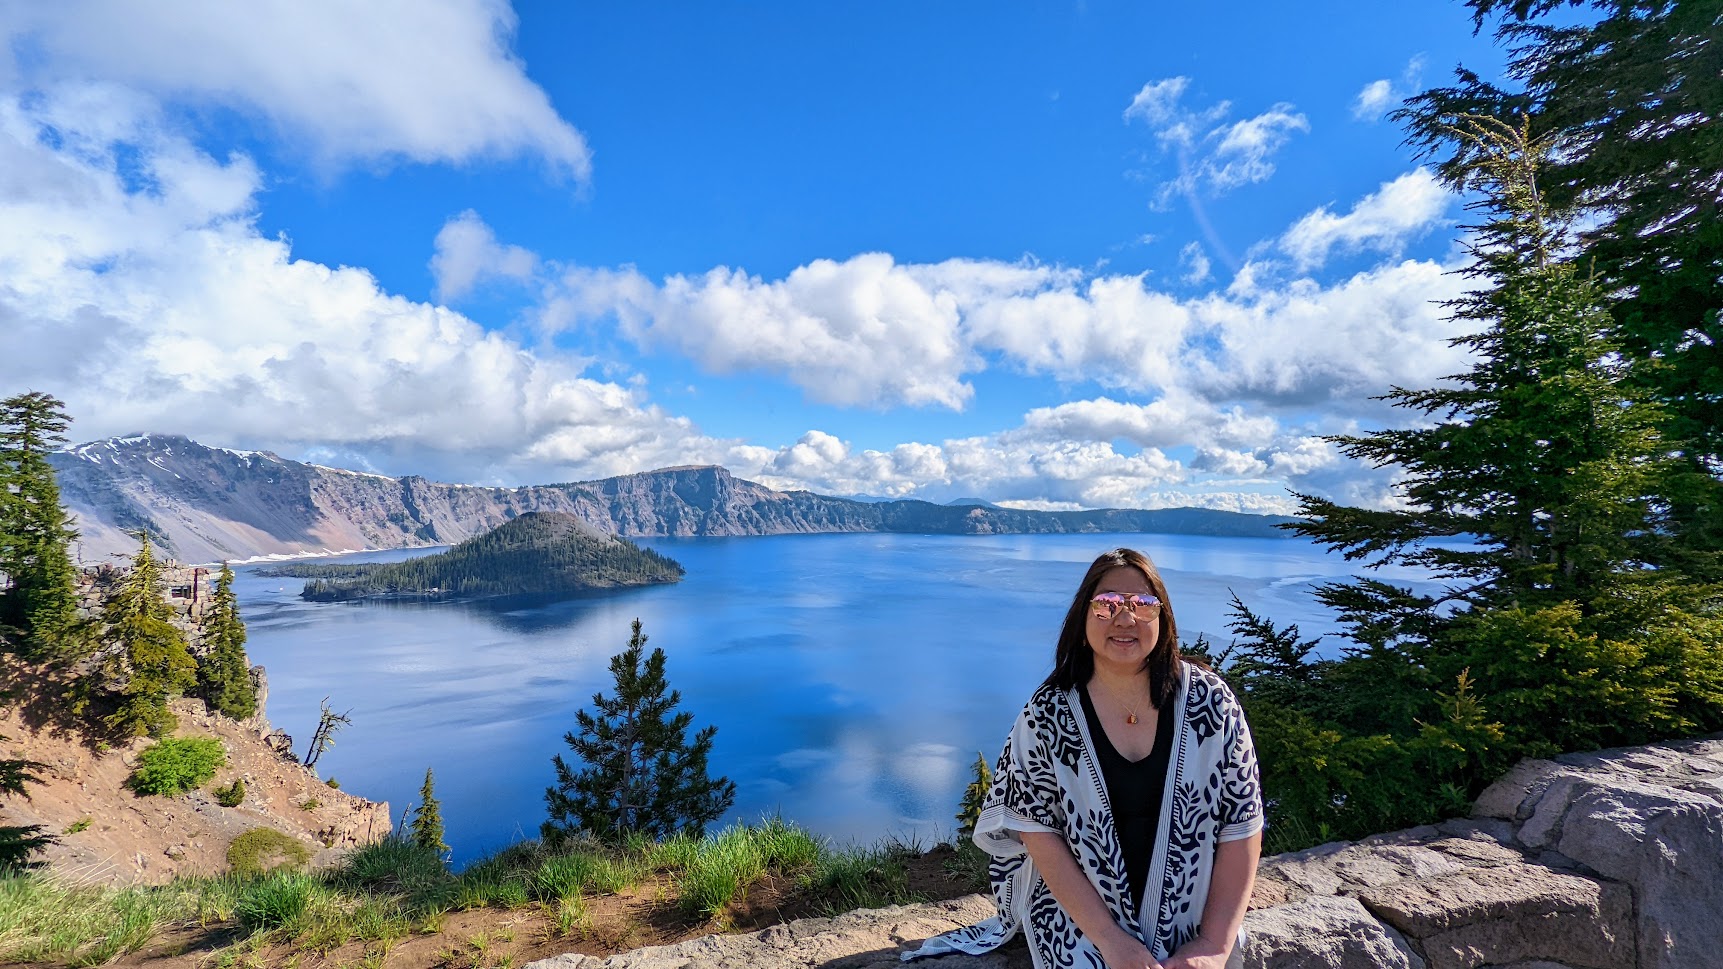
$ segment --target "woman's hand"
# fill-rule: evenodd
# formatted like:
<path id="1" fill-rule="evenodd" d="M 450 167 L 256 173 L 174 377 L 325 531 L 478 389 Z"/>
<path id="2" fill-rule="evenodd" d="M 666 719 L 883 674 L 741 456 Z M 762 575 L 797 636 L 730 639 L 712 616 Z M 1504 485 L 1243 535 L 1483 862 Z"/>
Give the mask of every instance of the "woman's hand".
<path id="1" fill-rule="evenodd" d="M 1231 948 L 1199 934 L 1177 950 L 1166 962 L 1162 963 L 1163 969 L 1224 969 L 1231 954 Z"/>
<path id="2" fill-rule="evenodd" d="M 1105 938 L 1094 940 L 1095 947 L 1100 953 L 1108 969 L 1162 969 L 1172 963 L 1164 964 L 1154 959 L 1142 942 L 1121 929 L 1107 934 Z"/>

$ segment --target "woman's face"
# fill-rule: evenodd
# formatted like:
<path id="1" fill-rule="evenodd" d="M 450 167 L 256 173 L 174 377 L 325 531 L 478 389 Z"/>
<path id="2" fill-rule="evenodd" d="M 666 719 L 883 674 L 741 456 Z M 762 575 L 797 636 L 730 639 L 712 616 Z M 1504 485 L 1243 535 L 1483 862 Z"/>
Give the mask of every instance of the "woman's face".
<path id="1" fill-rule="evenodd" d="M 1160 625 L 1158 609 L 1139 605 L 1135 612 L 1128 608 L 1118 608 L 1113 617 L 1107 618 L 1092 606 L 1087 610 L 1086 635 L 1098 670 L 1104 668 L 1118 674 L 1133 675 L 1139 672 L 1157 644 Z M 1153 593 L 1145 576 L 1133 566 L 1119 566 L 1104 572 L 1094 594 L 1111 593 L 1134 597 L 1152 597 Z"/>

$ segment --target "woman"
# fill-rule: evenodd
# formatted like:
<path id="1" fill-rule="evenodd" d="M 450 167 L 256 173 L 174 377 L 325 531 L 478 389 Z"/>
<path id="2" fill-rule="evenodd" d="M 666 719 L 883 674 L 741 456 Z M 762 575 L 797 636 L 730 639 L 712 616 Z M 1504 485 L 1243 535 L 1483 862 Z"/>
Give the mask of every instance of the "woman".
<path id="1" fill-rule="evenodd" d="M 1052 673 L 1026 704 L 1008 738 L 973 839 L 993 857 L 990 880 L 999 915 L 985 922 L 931 939 L 905 960 L 960 951 L 981 955 L 1024 930 L 1036 969 L 1105 966 L 1109 969 L 1217 969 L 1240 964 L 1241 927 L 1260 853 L 1263 810 L 1252 740 L 1238 703 L 1221 679 L 1208 669 L 1182 660 L 1165 585 L 1152 563 L 1140 552 L 1119 548 L 1102 555 L 1090 566 L 1064 620 Z"/>

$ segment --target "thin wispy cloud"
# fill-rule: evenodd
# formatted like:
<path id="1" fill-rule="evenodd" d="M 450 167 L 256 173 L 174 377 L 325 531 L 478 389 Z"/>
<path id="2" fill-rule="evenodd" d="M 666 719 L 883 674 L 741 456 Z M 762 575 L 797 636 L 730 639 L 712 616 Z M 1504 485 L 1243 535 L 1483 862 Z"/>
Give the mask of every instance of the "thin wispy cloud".
<path id="1" fill-rule="evenodd" d="M 1374 80 L 1364 85 L 1354 99 L 1351 111 L 1354 120 L 1373 122 L 1379 120 L 1402 101 L 1422 88 L 1422 74 L 1426 64 L 1426 56 L 1419 54 L 1411 58 L 1395 83 L 1386 78 Z"/>
<path id="2" fill-rule="evenodd" d="M 1138 91 L 1122 115 L 1127 122 L 1141 122 L 1151 130 L 1163 154 L 1171 155 L 1176 164 L 1176 175 L 1159 182 L 1154 202 L 1162 207 L 1178 196 L 1219 195 L 1242 186 L 1265 181 L 1275 173 L 1273 157 L 1295 134 L 1311 130 L 1308 120 L 1289 103 L 1281 102 L 1255 115 L 1231 122 L 1232 104 L 1226 100 L 1202 109 L 1186 104 L 1191 79 L 1179 76 L 1147 83 Z"/>
<path id="3" fill-rule="evenodd" d="M 1180 265 L 1185 270 L 1181 280 L 1187 284 L 1196 285 L 1208 281 L 1211 277 L 1211 262 L 1204 252 L 1200 243 L 1190 242 L 1180 252 Z"/>

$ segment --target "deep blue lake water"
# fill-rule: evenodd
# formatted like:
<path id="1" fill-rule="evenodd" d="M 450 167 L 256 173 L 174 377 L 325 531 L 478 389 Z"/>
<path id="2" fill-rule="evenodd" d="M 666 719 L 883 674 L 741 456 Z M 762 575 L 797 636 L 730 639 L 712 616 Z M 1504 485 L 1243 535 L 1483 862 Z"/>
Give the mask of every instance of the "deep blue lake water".
<path id="1" fill-rule="evenodd" d="M 504 610 L 469 603 L 319 604 L 299 600 L 300 580 L 257 577 L 249 565 L 235 571 L 252 661 L 269 669 L 271 721 L 292 734 L 302 755 L 324 699 L 353 718 L 317 767 L 352 793 L 389 801 L 396 815 L 415 800 L 426 768 L 432 768 L 457 865 L 538 831 L 554 754 L 568 752 L 562 738 L 595 691 L 612 689 L 607 660 L 625 646 L 633 617 L 668 657 L 667 676 L 699 726 L 718 725 L 710 768 L 736 781 L 739 796 L 727 821 L 779 814 L 837 842 L 870 843 L 888 835 L 930 842 L 950 837 L 958 802 L 978 751 L 993 760 L 1018 709 L 1049 670 L 1058 622 L 1089 561 L 1119 543 L 1147 550 L 1165 575 L 1185 643 L 1202 633 L 1223 645 L 1230 592 L 1279 623 L 1298 622 L 1306 634 L 1333 631 L 1333 620 L 1309 595 L 1312 586 L 1355 569 L 1304 541 L 1163 535 L 974 537 L 845 534 L 644 541 L 688 569 L 681 584 L 605 593 L 539 607 Z M 344 561 L 406 558 L 429 549 L 345 556 Z"/>

